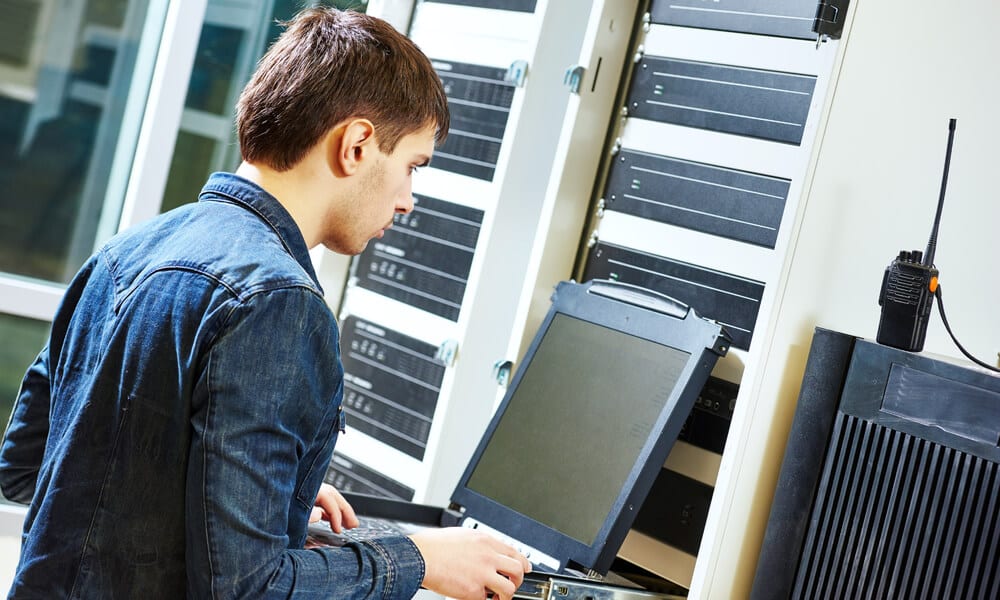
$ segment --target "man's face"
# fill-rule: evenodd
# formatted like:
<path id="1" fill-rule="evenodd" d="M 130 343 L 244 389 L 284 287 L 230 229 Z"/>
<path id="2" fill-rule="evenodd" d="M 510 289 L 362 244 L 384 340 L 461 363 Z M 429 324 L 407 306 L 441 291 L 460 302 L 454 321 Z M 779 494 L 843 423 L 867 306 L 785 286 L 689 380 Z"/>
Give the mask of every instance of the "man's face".
<path id="1" fill-rule="evenodd" d="M 345 209 L 330 217 L 326 246 L 336 252 L 352 255 L 361 253 L 372 238 L 381 238 L 392 224 L 395 213 L 409 213 L 413 208 L 411 177 L 417 168 L 428 164 L 434 148 L 436 127 L 431 126 L 402 137 L 391 154 L 385 154 L 378 150 L 368 157 L 357 174 L 357 184 L 350 198 L 345 203 Z"/>

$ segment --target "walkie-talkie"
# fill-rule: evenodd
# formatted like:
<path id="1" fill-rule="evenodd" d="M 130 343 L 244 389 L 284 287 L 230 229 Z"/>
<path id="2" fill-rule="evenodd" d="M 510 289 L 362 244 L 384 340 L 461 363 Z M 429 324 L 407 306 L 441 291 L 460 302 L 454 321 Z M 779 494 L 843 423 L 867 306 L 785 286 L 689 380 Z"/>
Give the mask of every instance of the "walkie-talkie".
<path id="1" fill-rule="evenodd" d="M 943 176 L 937 210 L 927 248 L 923 254 L 918 250 L 902 250 L 887 268 L 884 273 L 879 300 L 881 315 L 876 339 L 878 343 L 909 351 L 920 352 L 923 347 L 930 313 L 938 281 L 938 271 L 934 265 L 937 238 L 947 183 L 956 123 L 956 119 L 949 119 L 949 130 Z"/>

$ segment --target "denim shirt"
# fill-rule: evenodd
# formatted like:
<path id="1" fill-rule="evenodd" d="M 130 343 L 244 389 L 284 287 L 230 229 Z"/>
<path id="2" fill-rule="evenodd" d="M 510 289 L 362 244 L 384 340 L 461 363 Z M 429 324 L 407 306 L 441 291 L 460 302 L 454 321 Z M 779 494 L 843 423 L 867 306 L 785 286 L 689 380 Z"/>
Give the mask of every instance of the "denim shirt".
<path id="1" fill-rule="evenodd" d="M 9 499 L 30 504 L 24 525 L 21 555 L 10 596 L 18 598 L 410 598 L 416 593 L 424 574 L 424 563 L 412 541 L 402 536 L 337 548 L 303 549 L 310 511 L 324 477 L 339 432 L 342 380 L 337 323 L 325 302 L 300 231 L 286 210 L 263 189 L 234 175 L 216 173 L 208 180 L 199 200 L 115 237 L 87 262 L 69 286 L 52 325 L 50 341 L 27 372 L 0 451 L 0 488 Z"/>

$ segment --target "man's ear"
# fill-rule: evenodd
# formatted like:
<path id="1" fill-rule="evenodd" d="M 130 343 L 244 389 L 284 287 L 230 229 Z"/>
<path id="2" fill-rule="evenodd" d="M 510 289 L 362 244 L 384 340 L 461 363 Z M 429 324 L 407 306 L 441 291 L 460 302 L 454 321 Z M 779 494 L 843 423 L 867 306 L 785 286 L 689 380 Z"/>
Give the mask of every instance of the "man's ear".
<path id="1" fill-rule="evenodd" d="M 354 174 L 358 169 L 362 161 L 368 157 L 377 147 L 374 136 L 374 126 L 368 119 L 358 118 L 349 120 L 331 130 L 327 137 L 329 162 L 331 170 L 337 175 L 346 176 Z"/>

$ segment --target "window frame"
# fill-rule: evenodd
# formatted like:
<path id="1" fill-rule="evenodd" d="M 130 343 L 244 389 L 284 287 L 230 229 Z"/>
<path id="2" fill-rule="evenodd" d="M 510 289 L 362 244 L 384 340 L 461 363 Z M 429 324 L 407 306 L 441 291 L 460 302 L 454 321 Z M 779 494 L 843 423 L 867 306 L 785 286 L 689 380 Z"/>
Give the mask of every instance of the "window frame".
<path id="1" fill-rule="evenodd" d="M 115 143 L 109 184 L 103 199 L 104 206 L 92 250 L 97 248 L 114 234 L 158 214 L 169 168 L 206 7 L 208 0 L 150 0 L 139 38 L 134 70 L 126 97 L 120 133 Z M 52 322 L 66 287 L 65 284 L 33 279 L 10 273 L 0 273 L 0 313 Z"/>

